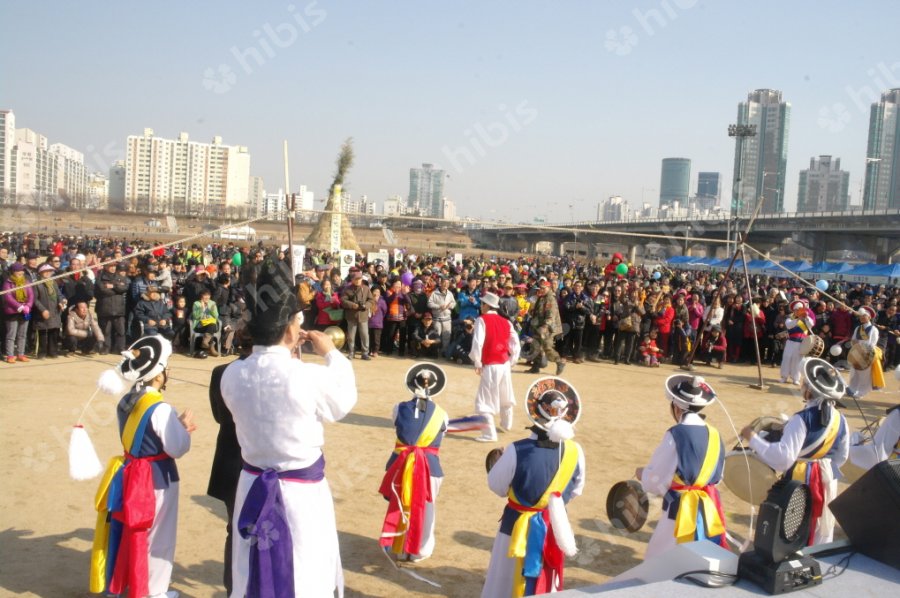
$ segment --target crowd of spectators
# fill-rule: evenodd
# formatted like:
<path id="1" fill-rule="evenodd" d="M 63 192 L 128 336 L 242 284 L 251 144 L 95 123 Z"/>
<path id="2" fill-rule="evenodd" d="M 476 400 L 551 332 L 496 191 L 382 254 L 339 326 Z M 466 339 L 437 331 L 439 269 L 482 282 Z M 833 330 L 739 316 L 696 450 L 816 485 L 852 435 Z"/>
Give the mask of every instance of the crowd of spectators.
<path id="1" fill-rule="evenodd" d="M 401 261 L 367 263 L 359 255 L 356 264 L 343 272 L 328 253 L 308 251 L 296 283 L 306 328 L 342 327 L 349 356 L 365 360 L 383 356 L 441 359 L 467 363 L 474 325 L 485 291 L 500 295 L 500 313 L 510 319 L 528 343 L 530 311 L 538 285 L 547 282 L 556 296 L 562 325 L 556 332 L 556 350 L 571 363 L 609 361 L 615 364 L 683 364 L 694 351 L 695 361 L 713 365 L 756 361 L 755 334 L 763 364 L 779 365 L 784 347 L 783 334 L 790 300 L 806 298 L 816 321 L 813 332 L 825 341 L 824 357 L 837 361 L 828 349 L 847 343 L 857 323 L 855 310 L 864 305 L 874 308 L 886 369 L 900 364 L 900 287 L 833 282 L 827 292 L 841 301 L 837 303 L 790 278 L 755 276 L 746 284 L 743 275 L 636 267 L 618 268 L 619 253 L 609 264 L 532 256 L 504 259 L 472 254 L 455 264 L 448 256 L 405 256 Z M 0 281 L 2 288 L 3 359 L 8 363 L 74 354 L 119 353 L 139 335 L 157 333 L 171 339 L 178 351 L 201 358 L 234 352 L 236 332 L 243 326 L 244 292 L 265 260 L 288 260 L 281 247 L 239 247 L 233 244 L 179 245 L 162 248 L 149 241 L 9 234 L 0 242 Z"/>

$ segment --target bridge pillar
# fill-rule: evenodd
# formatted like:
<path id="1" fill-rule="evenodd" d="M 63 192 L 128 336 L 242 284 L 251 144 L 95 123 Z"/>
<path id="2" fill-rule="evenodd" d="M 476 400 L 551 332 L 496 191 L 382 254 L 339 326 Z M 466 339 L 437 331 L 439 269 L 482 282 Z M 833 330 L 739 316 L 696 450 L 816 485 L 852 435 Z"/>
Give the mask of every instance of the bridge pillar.
<path id="1" fill-rule="evenodd" d="M 721 245 L 717 243 L 712 243 L 706 246 L 706 257 L 711 258 L 716 258 L 718 255 L 718 251 Z"/>
<path id="2" fill-rule="evenodd" d="M 632 264 L 636 262 L 636 257 L 637 245 L 631 245 L 629 246 L 628 255 L 628 262 Z"/>
<path id="3" fill-rule="evenodd" d="M 560 256 L 564 255 L 564 241 L 553 241 L 553 255 Z"/>

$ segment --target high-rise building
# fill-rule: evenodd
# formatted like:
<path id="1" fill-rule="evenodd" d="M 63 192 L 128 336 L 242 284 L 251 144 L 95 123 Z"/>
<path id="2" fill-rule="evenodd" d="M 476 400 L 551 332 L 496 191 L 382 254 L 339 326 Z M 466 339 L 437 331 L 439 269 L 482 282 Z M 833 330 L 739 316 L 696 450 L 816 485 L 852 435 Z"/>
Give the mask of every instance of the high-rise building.
<path id="1" fill-rule="evenodd" d="M 22 128 L 15 131 L 15 145 L 12 151 L 12 164 L 11 185 L 17 202 L 32 205 L 48 205 L 55 200 L 58 189 L 57 182 L 59 155 L 50 152 L 47 138 L 30 129 Z"/>
<path id="2" fill-rule="evenodd" d="M 598 206 L 598 221 L 604 222 L 617 221 L 621 221 L 627 219 L 630 214 L 630 209 L 628 203 L 620 196 L 612 196 Z"/>
<path id="3" fill-rule="evenodd" d="M 451 199 L 444 198 L 442 205 L 442 218 L 449 220 L 454 220 L 458 219 L 455 203 Z"/>
<path id="4" fill-rule="evenodd" d="M 12 181 L 13 165 L 13 148 L 15 144 L 15 117 L 13 111 L 9 110 L 0 110 L 0 204 L 12 202 L 15 191 Z"/>
<path id="5" fill-rule="evenodd" d="M 877 209 L 900 208 L 900 88 L 895 88 L 883 93 L 880 101 L 871 105 L 866 163 L 865 186 L 863 205 L 864 209 Z"/>
<path id="6" fill-rule="evenodd" d="M 86 198 L 85 207 L 88 209 L 106 209 L 108 205 L 109 191 L 109 179 L 107 175 L 100 173 L 91 173 L 87 176 L 86 191 Z"/>
<path id="7" fill-rule="evenodd" d="M 87 197 L 87 172 L 85 167 L 83 153 L 61 143 L 55 143 L 49 146 L 49 152 L 57 155 L 57 166 L 56 181 L 58 196 L 71 207 L 78 209 L 85 207 L 84 203 Z"/>
<path id="8" fill-rule="evenodd" d="M 113 163 L 109 170 L 109 182 L 108 209 L 123 211 L 125 210 L 125 191 L 126 169 L 124 160 L 118 160 Z"/>
<path id="9" fill-rule="evenodd" d="M 283 214 L 286 204 L 286 199 L 283 189 L 279 189 L 276 193 L 269 193 L 265 195 L 265 199 L 260 216 L 266 216 L 268 220 L 279 220 L 283 219 Z"/>
<path id="10" fill-rule="evenodd" d="M 263 205 L 265 201 L 265 191 L 263 178 L 259 176 L 249 176 L 248 204 L 248 215 L 256 217 L 263 214 Z"/>
<path id="11" fill-rule="evenodd" d="M 145 129 L 143 135 L 127 137 L 125 205 L 127 210 L 141 212 L 225 216 L 245 208 L 248 204 L 250 156 L 245 146 L 224 146 L 221 137 L 214 137 L 210 144 L 189 141 L 187 133 L 182 133 L 174 140 L 155 137 L 152 129 Z"/>
<path id="12" fill-rule="evenodd" d="M 698 209 L 703 210 L 710 210 L 719 205 L 721 190 L 721 177 L 719 172 L 699 172 L 697 185 L 696 200 Z"/>
<path id="13" fill-rule="evenodd" d="M 664 158 L 662 162 L 660 186 L 660 207 L 668 206 L 677 201 L 686 205 L 689 195 L 690 175 L 691 163 L 690 159 L 682 158 Z"/>
<path id="14" fill-rule="evenodd" d="M 840 159 L 825 155 L 810 159 L 810 169 L 800 171 L 797 212 L 813 212 L 847 210 L 849 203 L 849 172 L 840 170 Z"/>
<path id="15" fill-rule="evenodd" d="M 400 195 L 396 195 L 388 198 L 384 201 L 383 210 L 384 216 L 389 216 L 404 215 L 406 212 L 406 208 Z"/>
<path id="16" fill-rule="evenodd" d="M 782 100 L 782 92 L 770 89 L 759 89 L 749 93 L 747 101 L 738 104 L 737 125 L 756 125 L 756 136 L 738 137 L 736 144 L 734 170 L 735 188 L 732 199 L 732 213 L 744 216 L 753 214 L 760 197 L 765 197 L 761 213 L 783 213 L 790 116 L 790 104 Z"/>
<path id="17" fill-rule="evenodd" d="M 421 215 L 436 217 L 442 217 L 444 180 L 445 170 L 435 169 L 433 164 L 423 163 L 421 168 L 410 168 L 410 185 L 407 205 L 409 210 L 418 210 Z"/>

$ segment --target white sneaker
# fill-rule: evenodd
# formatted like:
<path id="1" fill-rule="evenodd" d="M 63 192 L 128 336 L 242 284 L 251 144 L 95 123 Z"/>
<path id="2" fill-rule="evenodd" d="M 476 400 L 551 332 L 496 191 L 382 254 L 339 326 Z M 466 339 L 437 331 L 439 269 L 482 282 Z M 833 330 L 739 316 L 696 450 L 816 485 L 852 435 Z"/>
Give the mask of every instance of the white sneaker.
<path id="1" fill-rule="evenodd" d="M 480 436 L 475 438 L 475 441 L 480 442 L 486 443 L 493 442 L 497 442 L 497 438 L 496 437 L 484 436 Z"/>

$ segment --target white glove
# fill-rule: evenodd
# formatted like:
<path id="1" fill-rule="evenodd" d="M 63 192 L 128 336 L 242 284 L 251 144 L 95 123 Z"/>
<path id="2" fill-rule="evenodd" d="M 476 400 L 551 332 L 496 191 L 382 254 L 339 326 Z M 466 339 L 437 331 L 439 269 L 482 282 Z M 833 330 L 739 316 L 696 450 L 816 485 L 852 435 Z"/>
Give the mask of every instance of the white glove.
<path id="1" fill-rule="evenodd" d="M 25 307 L 24 305 L 20 305 L 17 310 L 18 313 L 21 313 L 25 311 Z"/>

